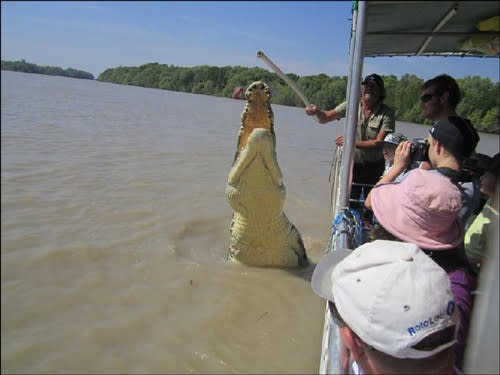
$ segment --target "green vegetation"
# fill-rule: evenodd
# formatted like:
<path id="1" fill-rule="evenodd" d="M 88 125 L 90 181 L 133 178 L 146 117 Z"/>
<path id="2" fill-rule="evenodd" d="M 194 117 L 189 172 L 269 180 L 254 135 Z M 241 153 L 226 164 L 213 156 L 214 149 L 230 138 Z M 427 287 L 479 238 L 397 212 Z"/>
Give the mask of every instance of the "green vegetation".
<path id="1" fill-rule="evenodd" d="M 74 69 L 71 68 L 63 69 L 59 67 L 47 66 L 39 66 L 35 64 L 27 62 L 23 59 L 19 61 L 5 61 L 1 60 L 1 69 L 4 70 L 16 71 L 30 73 L 35 73 L 49 75 L 53 75 L 70 77 L 74 78 L 89 79 L 93 80 L 94 78 L 93 74 L 87 72 Z"/>
<path id="2" fill-rule="evenodd" d="M 482 132 L 499 134 L 500 127 L 499 112 L 499 93 L 500 87 L 498 82 L 494 83 L 488 78 L 482 78 L 478 76 L 470 76 L 456 80 L 462 94 L 462 99 L 457 108 L 457 113 L 471 120 L 477 130 Z M 424 119 L 420 106 L 419 100 L 420 88 L 424 81 L 414 75 L 406 74 L 399 80 L 393 75 L 387 76 L 383 76 L 387 94 L 386 103 L 395 109 L 395 113 L 398 120 L 416 123 L 431 124 L 434 123 L 428 119 Z"/>
<path id="3" fill-rule="evenodd" d="M 97 80 L 122 84 L 225 97 L 231 97 L 235 87 L 240 86 L 246 88 L 252 81 L 261 80 L 269 84 L 272 94 L 272 103 L 293 106 L 304 106 L 300 99 L 283 80 L 273 73 L 258 67 L 227 66 L 223 67 L 210 66 L 180 67 L 165 64 L 149 63 L 138 67 L 121 67 L 107 69 L 98 76 Z M 490 79 L 475 76 L 457 79 L 463 98 L 456 110 L 459 114 L 470 119 L 478 131 L 498 134 L 500 129 L 499 112 L 499 83 L 493 83 Z M 431 124 L 431 120 L 424 120 L 420 106 L 419 99 L 420 87 L 425 81 L 412 74 L 406 74 L 400 79 L 393 75 L 383 76 L 387 93 L 386 103 L 395 109 L 397 120 L 416 123 Z M 329 109 L 346 100 L 347 77 L 330 77 L 325 74 L 302 77 L 292 73 L 287 75 L 300 86 L 310 101 L 323 109 Z"/>
<path id="4" fill-rule="evenodd" d="M 151 63 L 136 67 L 121 67 L 106 69 L 96 80 L 123 84 L 224 97 L 231 97 L 235 87 L 240 86 L 246 88 L 252 81 L 261 80 L 269 84 L 272 94 L 272 103 L 277 104 L 303 107 L 301 100 L 286 83 L 275 74 L 258 67 L 227 66 L 223 67 L 210 66 L 180 67 L 166 64 Z M 499 83 L 493 83 L 490 79 L 477 76 L 471 76 L 457 80 L 463 97 L 456 110 L 459 114 L 470 119 L 478 131 L 499 134 L 500 130 L 499 107 Z M 386 104 L 394 108 L 397 120 L 415 123 L 432 124 L 430 120 L 424 119 L 419 100 L 420 87 L 425 81 L 412 74 L 406 74 L 399 79 L 393 75 L 383 76 L 387 91 Z M 308 76 L 301 76 L 291 73 L 287 75 L 300 86 L 310 101 L 323 109 L 330 109 L 346 99 L 347 76 L 330 76 L 323 74 Z M 58 75 L 76 78 L 94 79 L 93 74 L 69 68 L 64 70 L 58 67 L 40 66 L 22 61 L 1 61 L 1 69 L 43 74 Z"/>

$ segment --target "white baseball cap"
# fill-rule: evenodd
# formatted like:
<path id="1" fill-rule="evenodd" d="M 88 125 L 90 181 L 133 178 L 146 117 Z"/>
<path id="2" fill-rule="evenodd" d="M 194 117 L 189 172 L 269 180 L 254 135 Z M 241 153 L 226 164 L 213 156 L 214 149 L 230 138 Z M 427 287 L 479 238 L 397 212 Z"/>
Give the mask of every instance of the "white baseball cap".
<path id="1" fill-rule="evenodd" d="M 337 309 L 344 322 L 367 344 L 384 353 L 397 358 L 424 358 L 429 357 L 453 345 L 456 341 L 454 335 L 446 342 L 436 347 L 417 350 L 416 345 L 430 335 L 457 324 L 457 314 L 451 284 L 445 271 L 438 265 L 415 244 L 393 241 L 377 240 L 362 245 L 353 251 L 349 250 L 336 250 L 324 256 L 314 270 L 311 283 L 313 291 L 320 296 L 335 303 Z"/>

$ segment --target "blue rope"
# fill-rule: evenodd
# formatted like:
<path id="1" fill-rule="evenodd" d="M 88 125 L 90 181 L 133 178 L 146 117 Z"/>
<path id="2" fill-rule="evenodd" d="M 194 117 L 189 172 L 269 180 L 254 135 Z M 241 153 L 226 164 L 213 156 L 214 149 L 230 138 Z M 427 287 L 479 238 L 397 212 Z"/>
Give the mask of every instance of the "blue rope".
<path id="1" fill-rule="evenodd" d="M 351 243 L 353 249 L 361 245 L 363 236 L 362 229 L 362 222 L 359 214 L 356 210 L 352 209 L 343 209 L 334 219 L 331 224 L 332 232 L 328 246 L 327 251 L 332 251 L 337 238 L 341 233 L 347 233 L 349 239 Z M 340 223 L 345 222 L 344 226 L 345 230 L 340 230 Z"/>

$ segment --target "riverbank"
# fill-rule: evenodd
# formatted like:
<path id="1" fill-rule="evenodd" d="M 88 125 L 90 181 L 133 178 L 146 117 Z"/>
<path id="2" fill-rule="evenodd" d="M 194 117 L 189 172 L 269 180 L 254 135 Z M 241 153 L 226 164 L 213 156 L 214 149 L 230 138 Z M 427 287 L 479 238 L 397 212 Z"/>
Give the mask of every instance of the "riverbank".
<path id="1" fill-rule="evenodd" d="M 150 63 L 139 66 L 119 67 L 107 69 L 97 77 L 99 81 L 182 92 L 230 98 L 237 87 L 246 88 L 251 82 L 259 80 L 266 82 L 270 87 L 272 95 L 271 103 L 290 106 L 303 107 L 302 101 L 285 82 L 274 73 L 258 67 L 227 66 L 223 67 L 211 66 L 180 67 L 166 64 Z M 496 134 L 500 134 L 499 105 L 499 84 L 477 76 L 470 76 L 456 80 L 464 97 L 457 107 L 457 112 L 462 116 L 470 119 L 478 131 Z M 393 75 L 383 76 L 387 94 L 385 103 L 394 109 L 396 120 L 422 124 L 429 124 L 433 123 L 425 119 L 419 105 L 420 88 L 425 81 L 412 74 L 405 74 L 399 79 Z M 291 73 L 287 74 L 302 90 L 310 102 L 323 109 L 331 109 L 346 99 L 347 76 L 331 77 L 325 74 L 302 76 Z"/>
<path id="2" fill-rule="evenodd" d="M 63 69 L 59 67 L 53 66 L 39 66 L 39 65 L 27 62 L 23 59 L 19 61 L 1 61 L 1 70 L 15 71 L 19 72 L 30 73 L 34 73 L 48 75 L 69 77 L 71 78 L 88 79 L 93 80 L 94 78 L 93 74 L 83 71 L 71 68 Z"/>

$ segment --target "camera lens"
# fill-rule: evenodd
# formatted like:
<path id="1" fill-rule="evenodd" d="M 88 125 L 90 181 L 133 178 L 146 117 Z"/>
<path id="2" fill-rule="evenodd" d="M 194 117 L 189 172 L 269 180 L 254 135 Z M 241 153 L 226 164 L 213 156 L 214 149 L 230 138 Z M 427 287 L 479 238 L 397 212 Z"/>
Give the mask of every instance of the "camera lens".
<path id="1" fill-rule="evenodd" d="M 415 162 L 428 161 L 428 150 L 429 146 L 427 140 L 420 138 L 416 138 L 411 141 L 410 156 L 411 162 Z"/>

